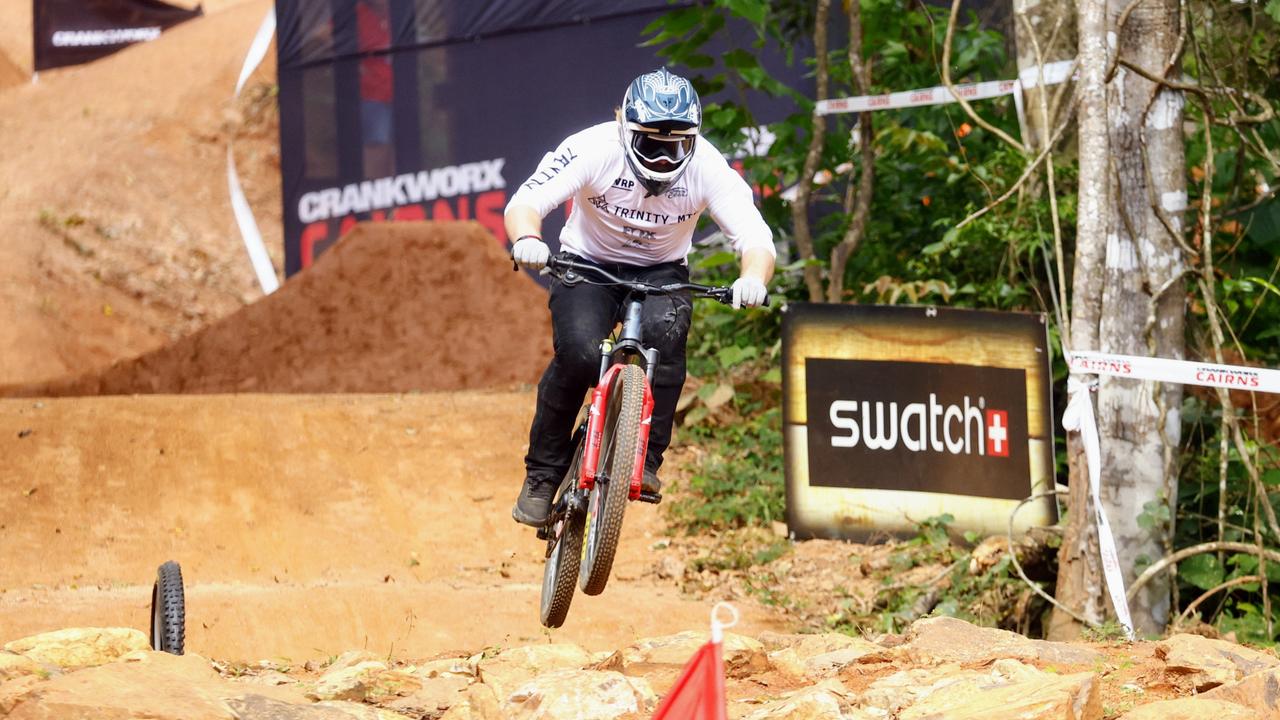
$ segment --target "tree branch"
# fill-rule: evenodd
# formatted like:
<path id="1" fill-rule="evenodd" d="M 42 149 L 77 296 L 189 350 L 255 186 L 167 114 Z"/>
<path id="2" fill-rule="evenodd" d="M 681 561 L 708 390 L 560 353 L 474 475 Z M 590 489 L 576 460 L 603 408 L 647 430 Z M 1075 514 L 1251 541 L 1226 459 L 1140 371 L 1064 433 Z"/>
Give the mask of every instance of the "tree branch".
<path id="1" fill-rule="evenodd" d="M 1029 152 L 1026 147 L 1003 131 L 988 122 L 979 116 L 966 99 L 959 95 L 950 77 L 950 68 L 951 48 L 961 0 L 953 0 L 945 36 L 941 66 L 942 81 L 951 94 L 976 124 L 992 133 L 1022 153 Z"/>
<path id="2" fill-rule="evenodd" d="M 1136 595 L 1138 591 L 1162 571 L 1170 566 L 1195 555 L 1222 550 L 1263 557 L 1273 561 L 1280 562 L 1280 552 L 1240 542 L 1214 541 L 1188 547 L 1166 556 L 1150 566 L 1139 576 L 1129 588 L 1126 593 L 1127 599 L 1132 600 Z"/>
<path id="3" fill-rule="evenodd" d="M 984 207 L 970 215 L 956 225 L 955 230 L 961 229 L 992 210 L 1017 192 L 1021 185 L 1025 183 L 1038 167 L 1048 156 L 1053 146 L 1061 136 L 1073 118 L 1074 112 L 1067 114 L 1046 145 L 1044 150 L 1024 169 L 1023 173 L 1006 192 Z"/>
<path id="4" fill-rule="evenodd" d="M 816 259 L 808 216 L 815 174 L 820 160 L 825 137 L 826 118 L 818 114 L 815 106 L 809 145 L 801 173 L 795 199 L 791 205 L 791 209 L 796 247 L 802 260 L 811 261 Z M 816 98 L 819 102 L 827 98 L 829 81 L 827 58 L 827 20 L 831 0 L 818 0 L 814 33 L 816 65 Z M 804 268 L 804 276 L 810 302 L 821 302 L 823 295 L 820 269 L 814 262 L 807 262 Z"/>

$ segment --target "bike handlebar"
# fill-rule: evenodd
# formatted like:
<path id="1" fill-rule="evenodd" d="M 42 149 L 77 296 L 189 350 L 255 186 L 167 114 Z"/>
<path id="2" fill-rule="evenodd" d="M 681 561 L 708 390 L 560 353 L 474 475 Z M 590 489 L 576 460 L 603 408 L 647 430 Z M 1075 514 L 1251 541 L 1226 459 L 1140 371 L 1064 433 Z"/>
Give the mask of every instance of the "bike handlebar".
<path id="1" fill-rule="evenodd" d="M 597 266 L 551 256 L 541 273 L 554 275 L 567 284 L 586 282 L 590 284 L 623 286 L 631 290 L 647 294 L 668 294 L 681 290 L 691 290 L 695 296 L 710 298 L 727 305 L 732 305 L 732 288 L 727 286 L 710 286 L 694 283 L 676 283 L 660 285 L 622 279 Z M 589 272 L 604 278 L 606 282 L 593 281 L 586 277 L 581 276 L 577 279 L 570 277 L 575 272 L 580 274 L 584 272 Z M 769 299 L 767 295 L 762 306 L 769 306 Z"/>

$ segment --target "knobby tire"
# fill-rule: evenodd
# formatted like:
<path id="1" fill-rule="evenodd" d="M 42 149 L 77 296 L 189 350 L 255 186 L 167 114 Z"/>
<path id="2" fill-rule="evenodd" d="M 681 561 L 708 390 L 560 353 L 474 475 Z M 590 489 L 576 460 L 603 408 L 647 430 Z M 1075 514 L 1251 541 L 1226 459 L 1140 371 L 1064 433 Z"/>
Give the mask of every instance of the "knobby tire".
<path id="1" fill-rule="evenodd" d="M 585 519 L 583 513 L 569 512 L 562 520 L 563 526 L 558 540 L 553 538 L 547 540 L 551 546 L 545 561 L 540 610 L 540 621 L 546 628 L 557 628 L 562 626 L 567 616 L 577 582 L 581 558 Z M 585 443 L 580 440 L 569 470 L 559 486 L 552 503 L 553 509 L 559 505 L 563 496 L 575 489 L 578 484 L 580 465 Z"/>
<path id="2" fill-rule="evenodd" d="M 151 645 L 152 649 L 178 655 L 184 655 L 185 633 L 185 595 L 180 567 L 175 561 L 168 561 L 159 567 L 155 584 L 153 585 Z"/>
<path id="3" fill-rule="evenodd" d="M 639 436 L 646 378 L 643 369 L 636 365 L 626 365 L 616 376 L 606 412 L 604 442 L 610 443 L 607 457 L 602 453 L 599 470 L 608 480 L 598 479 L 588 501 L 590 512 L 579 582 L 582 591 L 588 595 L 598 595 L 603 591 L 608 581 L 620 536 L 624 515 L 628 501 L 631 477 L 635 468 L 635 454 Z"/>

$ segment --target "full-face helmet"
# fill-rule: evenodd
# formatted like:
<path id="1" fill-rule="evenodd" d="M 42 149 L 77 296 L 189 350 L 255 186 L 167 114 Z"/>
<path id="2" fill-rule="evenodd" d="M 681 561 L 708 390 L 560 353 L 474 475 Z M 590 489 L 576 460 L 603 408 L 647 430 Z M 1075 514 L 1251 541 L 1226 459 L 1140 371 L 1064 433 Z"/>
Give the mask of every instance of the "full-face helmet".
<path id="1" fill-rule="evenodd" d="M 621 136 L 629 166 L 650 195 L 661 195 L 676 182 L 686 169 L 692 157 L 701 122 L 702 109 L 697 92 L 686 78 L 673 74 L 664 67 L 637 77 L 626 90 L 619 119 Z"/>

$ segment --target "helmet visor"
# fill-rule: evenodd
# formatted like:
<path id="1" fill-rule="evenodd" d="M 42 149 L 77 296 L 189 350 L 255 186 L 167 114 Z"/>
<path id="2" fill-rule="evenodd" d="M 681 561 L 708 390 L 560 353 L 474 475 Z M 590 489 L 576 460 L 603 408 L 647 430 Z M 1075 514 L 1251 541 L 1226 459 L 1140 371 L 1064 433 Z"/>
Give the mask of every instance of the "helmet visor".
<path id="1" fill-rule="evenodd" d="M 656 171 L 664 171 L 681 165 L 692 152 L 696 135 L 669 135 L 654 133 L 634 132 L 632 146 L 637 157 L 649 168 Z"/>

